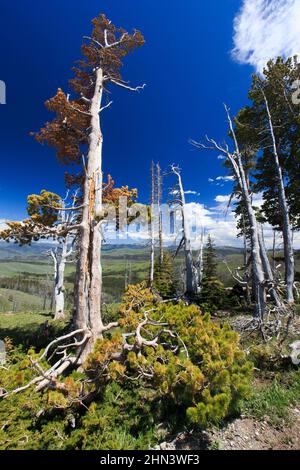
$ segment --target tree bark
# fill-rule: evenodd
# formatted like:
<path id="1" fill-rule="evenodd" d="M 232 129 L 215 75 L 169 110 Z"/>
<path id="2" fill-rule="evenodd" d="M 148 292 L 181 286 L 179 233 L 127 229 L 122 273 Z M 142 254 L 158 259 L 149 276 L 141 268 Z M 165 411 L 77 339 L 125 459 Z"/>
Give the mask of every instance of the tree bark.
<path id="1" fill-rule="evenodd" d="M 267 113 L 273 147 L 273 153 L 275 166 L 277 177 L 277 183 L 279 195 L 279 201 L 282 218 L 282 227 L 284 246 L 285 270 L 285 276 L 287 296 L 287 300 L 290 304 L 294 303 L 294 291 L 295 271 L 295 267 L 292 231 L 291 229 L 289 209 L 286 196 L 283 174 L 279 159 L 277 145 L 271 113 L 269 107 L 268 100 L 263 92 Z"/>
<path id="2" fill-rule="evenodd" d="M 186 212 L 186 208 L 185 195 L 182 182 L 180 171 L 173 167 L 172 168 L 173 173 L 177 176 L 178 180 L 179 198 L 180 198 L 182 219 L 182 234 L 183 236 L 182 241 L 184 250 L 185 264 L 185 290 L 187 295 L 195 295 L 197 292 L 197 288 L 195 280 L 195 272 L 190 239 L 187 221 Z"/>
<path id="3" fill-rule="evenodd" d="M 151 210 L 150 217 L 150 234 L 151 242 L 150 240 L 151 245 L 150 252 L 150 264 L 149 285 L 150 289 L 154 288 L 153 287 L 154 279 L 155 253 L 155 232 L 154 228 L 155 216 L 155 176 L 154 163 L 152 160 L 151 173 L 151 205 L 150 212 Z"/>
<path id="4" fill-rule="evenodd" d="M 282 307 L 282 302 L 279 295 L 278 294 L 275 287 L 274 275 L 271 266 L 267 253 L 266 249 L 263 235 L 261 231 L 259 231 L 259 236 L 260 252 L 262 260 L 264 272 L 265 272 L 266 280 L 267 281 L 270 294 L 275 303 L 278 308 Z"/>
<path id="5" fill-rule="evenodd" d="M 263 320 L 265 312 L 265 279 L 259 241 L 259 230 L 255 212 L 252 206 L 252 203 L 246 176 L 237 139 L 229 113 L 226 107 L 226 110 L 230 128 L 235 144 L 236 151 L 234 155 L 231 155 L 228 151 L 227 154 L 233 168 L 235 175 L 240 187 L 245 204 L 250 225 L 251 239 L 252 263 L 253 287 L 255 295 L 255 316 L 260 319 Z"/>
<path id="6" fill-rule="evenodd" d="M 59 253 L 56 251 L 55 253 L 51 253 L 53 257 L 54 261 L 54 310 L 55 308 L 54 316 L 54 320 L 62 320 L 65 318 L 64 307 L 65 302 L 64 289 L 64 276 L 66 260 L 67 250 L 67 241 L 65 238 L 62 243 L 61 252 Z"/>
<path id="7" fill-rule="evenodd" d="M 161 169 L 159 164 L 156 165 L 157 171 L 157 200 L 158 212 L 159 222 L 158 220 L 159 226 L 158 228 L 159 232 L 159 260 L 161 266 L 163 263 L 164 254 L 163 243 L 163 216 L 161 208 L 162 196 L 162 182 Z"/>
<path id="8" fill-rule="evenodd" d="M 89 333 L 90 338 L 83 349 L 81 355 L 82 361 L 92 349 L 97 339 L 102 337 L 103 329 L 103 324 L 101 314 L 102 279 L 101 256 L 102 237 L 101 228 L 101 220 L 103 219 L 102 208 L 102 153 L 103 137 L 101 129 L 100 120 L 101 103 L 103 94 L 103 71 L 100 67 L 96 72 L 96 80 L 94 94 L 91 100 L 90 112 L 91 116 L 91 130 L 89 136 L 89 148 L 87 162 L 86 174 L 83 193 L 83 208 L 79 244 L 79 258 L 77 266 L 77 281 L 74 324 L 77 329 L 83 329 Z"/>
<path id="9" fill-rule="evenodd" d="M 68 253 L 68 236 L 66 236 L 61 242 L 60 248 L 56 250 L 51 250 L 51 255 L 53 259 L 54 267 L 54 290 L 53 294 L 54 306 L 54 320 L 60 321 L 65 319 L 65 293 L 64 284 L 65 268 L 67 259 L 70 253 Z"/>

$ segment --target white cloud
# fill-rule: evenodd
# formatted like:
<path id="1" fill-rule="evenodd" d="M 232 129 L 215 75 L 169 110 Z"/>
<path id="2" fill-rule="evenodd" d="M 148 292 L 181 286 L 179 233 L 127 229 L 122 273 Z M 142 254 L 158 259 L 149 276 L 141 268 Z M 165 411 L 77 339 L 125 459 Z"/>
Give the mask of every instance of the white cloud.
<path id="1" fill-rule="evenodd" d="M 216 178 L 216 181 L 219 181 L 230 182 L 234 181 L 235 177 L 233 176 L 220 176 Z"/>
<path id="2" fill-rule="evenodd" d="M 220 203 L 226 203 L 224 202 L 228 203 L 230 201 L 231 195 L 217 195 L 215 198 L 215 202 Z"/>
<path id="3" fill-rule="evenodd" d="M 240 11 L 235 18 L 234 23 L 234 48 L 232 52 L 234 59 L 241 63 L 252 65 L 257 71 L 261 72 L 269 59 L 273 59 L 279 56 L 288 57 L 296 55 L 300 55 L 300 0 L 244 0 Z"/>
<path id="4" fill-rule="evenodd" d="M 187 195 L 191 195 L 200 196 L 200 195 L 201 194 L 196 191 L 190 190 L 189 190 L 185 191 L 186 196 Z"/>
<path id="5" fill-rule="evenodd" d="M 211 233 L 217 246 L 242 246 L 242 240 L 237 238 L 236 220 L 233 213 L 230 210 L 226 215 L 224 211 L 220 211 L 218 205 L 216 208 L 208 209 L 202 204 L 192 203 L 186 205 L 187 218 L 190 229 L 190 233 L 193 249 L 198 249 L 200 245 L 200 236 L 203 229 L 206 234 Z"/>

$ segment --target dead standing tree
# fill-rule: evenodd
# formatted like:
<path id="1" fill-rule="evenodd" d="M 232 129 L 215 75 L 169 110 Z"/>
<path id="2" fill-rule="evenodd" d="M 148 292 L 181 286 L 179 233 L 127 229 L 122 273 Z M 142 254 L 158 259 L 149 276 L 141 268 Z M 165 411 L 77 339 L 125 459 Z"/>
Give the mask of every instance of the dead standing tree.
<path id="1" fill-rule="evenodd" d="M 285 271 L 286 281 L 287 301 L 290 305 L 294 303 L 295 266 L 292 230 L 290 221 L 289 206 L 287 200 L 285 188 L 283 172 L 280 163 L 278 149 L 279 148 L 275 134 L 273 121 L 267 97 L 262 87 L 259 89 L 261 89 L 267 114 L 267 125 L 269 134 L 270 134 L 272 146 L 274 163 L 276 171 L 277 179 L 276 183 L 278 188 L 278 193 L 282 222 L 282 229 L 284 245 Z"/>
<path id="2" fill-rule="evenodd" d="M 32 242 L 47 239 L 52 240 L 54 244 L 52 249 L 47 254 L 53 259 L 54 271 L 54 287 L 53 291 L 54 311 L 54 320 L 62 320 L 65 318 L 64 311 L 64 276 L 67 259 L 72 255 L 78 228 L 76 225 L 78 217 L 78 212 L 74 209 L 77 203 L 77 192 L 73 195 L 69 204 L 67 204 L 68 194 L 65 199 L 60 198 L 57 194 L 44 190 L 39 194 L 33 194 L 27 197 L 28 206 L 27 208 L 29 217 L 21 222 L 7 222 L 7 228 L 0 232 L 0 237 L 8 242 L 12 241 L 21 245 L 30 245 Z"/>
<path id="3" fill-rule="evenodd" d="M 195 278 L 195 272 L 196 270 L 194 264 L 190 237 L 186 207 L 185 194 L 182 181 L 180 169 L 173 164 L 171 167 L 171 172 L 176 176 L 177 180 L 177 187 L 175 191 L 176 196 L 172 203 L 178 205 L 180 209 L 181 220 L 182 226 L 182 237 L 177 250 L 176 254 L 180 251 L 181 247 L 184 251 L 185 267 L 185 294 L 189 297 L 193 297 L 197 292 L 197 282 Z"/>
<path id="4" fill-rule="evenodd" d="M 159 243 L 159 259 L 160 267 L 163 263 L 164 256 L 163 235 L 163 216 L 161 204 L 162 204 L 163 184 L 163 177 L 161 173 L 161 168 L 159 163 L 157 163 L 156 166 L 156 171 L 157 193 L 157 198 L 158 216 L 159 220 L 158 221 Z"/>
<path id="5" fill-rule="evenodd" d="M 102 196 L 103 187 L 102 160 L 103 135 L 101 128 L 101 113 L 113 103 L 111 102 L 103 103 L 104 97 L 109 85 L 114 85 L 133 92 L 141 90 L 145 86 L 132 87 L 122 79 L 120 72 L 123 58 L 136 48 L 144 44 L 143 35 L 136 30 L 132 35 L 113 25 L 103 14 L 94 20 L 92 35 L 84 38 L 85 42 L 82 47 L 83 58 L 79 63 L 78 68 L 74 69 L 75 77 L 70 83 L 78 98 L 72 100 L 59 89 L 56 96 L 46 103 L 47 108 L 56 114 L 55 119 L 44 127 L 36 136 L 37 140 L 56 148 L 59 160 L 65 163 L 83 163 L 83 174 L 81 216 L 78 225 L 78 258 L 75 294 L 74 331 L 72 336 L 81 335 L 82 339 L 75 342 L 77 346 L 77 355 L 62 365 L 60 369 L 68 366 L 67 362 L 80 364 L 92 349 L 97 339 L 102 337 L 103 333 L 115 325 L 103 325 L 101 313 L 102 279 L 101 258 L 102 235 L 101 226 L 104 216 Z"/>
<path id="6" fill-rule="evenodd" d="M 49 253 L 53 261 L 54 273 L 54 287 L 53 291 L 54 309 L 54 320 L 65 320 L 65 270 L 66 264 L 70 262 L 70 259 L 73 254 L 76 241 L 76 233 L 71 233 L 69 232 L 58 240 L 58 246 L 50 250 Z M 76 207 L 77 199 L 77 194 L 76 192 L 72 199 L 72 203 L 70 207 L 66 207 L 66 199 L 61 201 L 61 209 L 60 214 L 61 223 L 65 226 L 70 226 L 75 224 L 79 214 L 75 211 L 72 211 L 72 208 Z M 73 262 L 75 262 L 74 258 Z"/>
<path id="7" fill-rule="evenodd" d="M 159 265 L 162 266 L 164 257 L 163 240 L 163 227 L 162 198 L 162 179 L 161 168 L 158 162 L 156 166 L 152 160 L 151 169 L 151 193 L 149 213 L 150 257 L 150 265 L 149 286 L 152 290 L 153 286 L 155 273 L 155 254 L 157 231 L 158 233 L 159 259 Z"/>
<path id="8" fill-rule="evenodd" d="M 216 141 L 207 137 L 207 145 L 193 141 L 190 143 L 201 149 L 210 149 L 219 151 L 227 158 L 233 170 L 234 175 L 241 192 L 249 220 L 251 236 L 251 250 L 253 286 L 255 301 L 255 317 L 262 323 L 266 312 L 266 288 L 268 287 L 276 300 L 276 304 L 280 308 L 282 304 L 276 291 L 274 284 L 270 283 L 270 276 L 272 276 L 272 272 L 269 261 L 263 246 L 261 233 L 254 209 L 252 205 L 251 196 L 242 160 L 242 157 L 233 124 L 228 108 L 225 106 L 230 132 L 234 141 L 234 151 L 230 151 L 229 146 L 225 143 L 223 146 L 218 144 Z"/>
<path id="9" fill-rule="evenodd" d="M 153 287 L 154 280 L 155 260 L 155 194 L 156 190 L 155 179 L 155 166 L 152 160 L 151 169 L 151 199 L 149 219 L 150 237 L 150 265 L 149 286 L 152 290 Z"/>

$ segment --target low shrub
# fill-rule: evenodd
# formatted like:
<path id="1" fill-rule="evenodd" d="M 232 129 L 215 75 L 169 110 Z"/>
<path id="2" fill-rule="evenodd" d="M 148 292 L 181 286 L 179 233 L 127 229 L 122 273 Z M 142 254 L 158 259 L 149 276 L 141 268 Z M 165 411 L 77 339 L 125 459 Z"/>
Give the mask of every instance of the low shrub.
<path id="1" fill-rule="evenodd" d="M 185 425 L 199 429 L 219 422 L 238 411 L 242 401 L 249 395 L 252 366 L 239 346 L 239 337 L 228 325 L 220 326 L 211 321 L 209 314 L 203 315 L 197 306 L 187 306 L 183 304 L 159 304 L 151 292 L 143 285 L 130 286 L 124 298 L 120 310 L 120 328 L 99 340 L 85 363 L 83 372 L 75 372 L 60 379 L 65 384 L 65 391 L 48 390 L 40 394 L 31 389 L 0 401 L 0 449 L 144 449 Z M 10 348 L 7 370 L 0 369 L 0 388 L 10 390 L 29 382 L 34 376 L 28 356 L 18 349 Z M 94 397 L 92 403 L 82 406 L 82 398 L 78 398 L 83 389 L 86 396 Z M 34 359 L 36 353 L 32 350 L 29 355 Z"/>

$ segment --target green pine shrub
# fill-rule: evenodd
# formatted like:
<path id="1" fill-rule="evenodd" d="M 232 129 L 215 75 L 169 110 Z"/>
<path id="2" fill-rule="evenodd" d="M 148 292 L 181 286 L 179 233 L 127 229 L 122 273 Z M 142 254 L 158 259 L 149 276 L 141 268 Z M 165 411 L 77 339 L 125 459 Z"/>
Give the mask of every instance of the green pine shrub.
<path id="1" fill-rule="evenodd" d="M 0 449 L 89 449 L 104 450 L 145 449 L 166 438 L 167 434 L 187 426 L 200 429 L 219 422 L 238 411 L 241 401 L 248 396 L 252 367 L 239 345 L 239 337 L 228 325 L 220 326 L 211 320 L 208 314 L 202 315 L 198 307 L 182 304 L 159 304 L 151 291 L 142 284 L 129 287 L 119 311 L 120 327 L 97 342 L 93 352 L 89 356 L 81 372 L 75 371 L 59 380 L 65 384 L 65 393 L 51 389 L 39 394 L 32 388 L 0 401 Z M 28 357 L 21 349 L 10 347 L 7 369 L 0 369 L 0 389 L 11 390 L 27 383 L 35 376 Z M 145 318 L 145 310 L 150 321 L 140 332 L 147 341 L 157 338 L 157 346 L 136 346 L 135 337 L 130 335 Z M 86 394 L 97 392 L 92 402 L 83 407 L 78 398 L 83 385 Z M 124 350 L 124 338 L 126 334 L 129 347 Z M 37 355 L 32 349 L 28 354 L 34 359 Z"/>
<path id="2" fill-rule="evenodd" d="M 215 277 L 204 278 L 201 291 L 197 297 L 197 301 L 198 305 L 211 313 L 226 307 L 230 304 L 230 301 L 225 287 L 223 283 Z"/>
<path id="3" fill-rule="evenodd" d="M 174 272 L 173 261 L 171 256 L 169 252 L 165 250 L 163 259 L 162 263 L 158 258 L 155 264 L 154 279 L 154 288 L 157 293 L 164 299 L 171 299 L 175 297 L 177 289 Z"/>
<path id="4" fill-rule="evenodd" d="M 245 355 L 239 346 L 239 337 L 228 325 L 220 326 L 213 322 L 208 314 L 202 315 L 199 309 L 195 306 L 165 304 L 159 306 L 151 312 L 152 326 L 147 326 L 148 335 L 153 338 L 161 333 L 160 342 L 156 348 L 145 346 L 140 350 L 122 351 L 122 334 L 118 332 L 107 338 L 98 342 L 86 365 L 87 374 L 92 378 L 101 376 L 101 370 L 106 369 L 107 373 L 100 381 L 103 388 L 107 382 L 116 382 L 124 387 L 131 382 L 142 390 L 152 391 L 152 399 L 157 416 L 164 420 L 172 418 L 173 422 L 191 424 L 201 428 L 213 423 L 218 423 L 238 410 L 241 400 L 247 396 L 252 369 L 251 363 L 247 362 Z M 143 320 L 143 313 L 130 308 L 124 310 L 122 322 L 124 333 L 129 332 Z M 164 331 L 159 333 L 160 328 L 154 322 L 162 322 L 167 325 Z"/>

